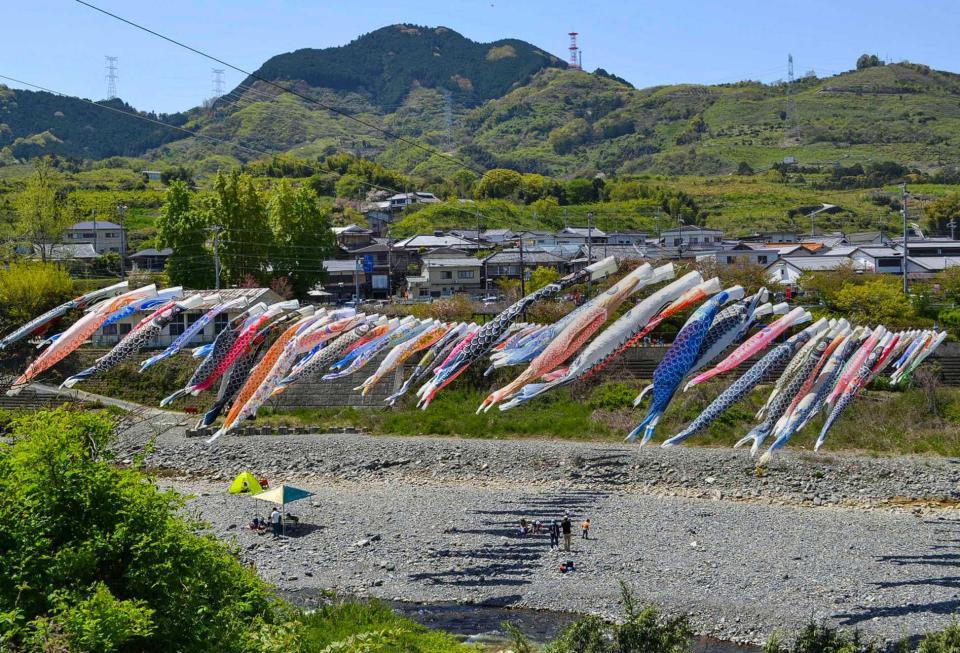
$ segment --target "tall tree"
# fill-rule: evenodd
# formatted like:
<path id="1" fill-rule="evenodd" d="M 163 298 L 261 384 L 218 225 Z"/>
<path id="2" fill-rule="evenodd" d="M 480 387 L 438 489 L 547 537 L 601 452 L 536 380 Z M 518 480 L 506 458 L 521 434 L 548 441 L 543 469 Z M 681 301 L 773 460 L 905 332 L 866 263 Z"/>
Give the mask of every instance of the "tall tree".
<path id="1" fill-rule="evenodd" d="M 323 280 L 324 274 L 322 260 L 333 250 L 334 240 L 326 210 L 322 207 L 316 193 L 308 186 L 293 187 L 285 178 L 274 187 L 268 205 L 268 218 L 272 242 L 271 259 L 274 277 L 287 277 L 295 295 L 302 297 L 319 282 Z"/>
<path id="2" fill-rule="evenodd" d="M 192 206 L 192 195 L 186 183 L 182 181 L 172 181 L 166 193 L 165 201 L 157 224 L 158 232 L 158 246 L 169 247 L 174 251 L 166 263 L 166 270 L 172 284 L 195 288 L 211 288 L 214 282 L 214 269 L 212 253 L 206 244 L 208 223 L 205 213 Z"/>
<path id="3" fill-rule="evenodd" d="M 960 224 L 960 193 L 952 193 L 933 202 L 925 210 L 928 226 L 928 228 L 937 233 L 951 233 L 948 225 L 951 221 L 955 221 L 955 232 L 957 231 L 956 225 Z"/>
<path id="4" fill-rule="evenodd" d="M 248 174 L 234 171 L 228 174 L 219 173 L 214 183 L 214 192 L 207 204 L 208 218 L 211 224 L 221 226 L 221 257 L 224 279 L 229 283 L 237 283 L 248 274 L 262 281 L 269 275 L 267 270 L 270 248 L 267 213 L 263 198 L 253 178 Z"/>
<path id="5" fill-rule="evenodd" d="M 62 198 L 59 193 L 60 187 L 60 178 L 50 166 L 47 158 L 38 158 L 35 162 L 34 172 L 27 182 L 26 187 L 16 198 L 15 204 L 19 217 L 16 227 L 17 235 L 41 247 L 41 258 L 46 261 L 48 248 L 60 241 L 69 224 L 69 215 L 64 209 Z"/>

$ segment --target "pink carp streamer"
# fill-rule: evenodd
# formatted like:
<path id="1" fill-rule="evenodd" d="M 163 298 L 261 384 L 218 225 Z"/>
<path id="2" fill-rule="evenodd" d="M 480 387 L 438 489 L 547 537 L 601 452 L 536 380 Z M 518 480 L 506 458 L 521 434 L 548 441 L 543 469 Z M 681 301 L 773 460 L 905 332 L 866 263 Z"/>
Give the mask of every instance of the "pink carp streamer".
<path id="1" fill-rule="evenodd" d="M 696 376 L 688 382 L 684 388 L 685 391 L 718 375 L 732 370 L 753 356 L 762 351 L 779 336 L 791 328 L 812 319 L 812 315 L 801 308 L 795 308 L 748 339 L 722 361 L 713 368 Z"/>

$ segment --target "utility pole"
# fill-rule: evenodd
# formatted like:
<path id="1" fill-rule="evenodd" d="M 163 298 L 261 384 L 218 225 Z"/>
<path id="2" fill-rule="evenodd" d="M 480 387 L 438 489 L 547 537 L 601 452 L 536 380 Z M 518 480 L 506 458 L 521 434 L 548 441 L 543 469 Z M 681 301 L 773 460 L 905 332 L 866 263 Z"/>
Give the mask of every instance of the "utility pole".
<path id="1" fill-rule="evenodd" d="M 213 233 L 213 250 L 214 262 L 215 284 L 215 290 L 220 290 L 221 265 L 219 253 L 221 228 L 219 225 L 215 225 L 207 229 Z"/>
<path id="2" fill-rule="evenodd" d="M 678 218 L 677 216 L 679 231 L 678 260 L 682 259 L 683 245 L 684 245 L 683 238 L 683 229 L 684 221 L 681 214 L 678 213 Z"/>
<path id="3" fill-rule="evenodd" d="M 355 290 L 354 301 L 355 302 L 354 306 L 358 307 L 360 303 L 359 280 L 359 272 L 361 263 L 359 258 L 355 258 L 354 279 Z"/>
<path id="4" fill-rule="evenodd" d="M 388 268 L 387 272 L 388 282 L 388 293 L 387 297 L 389 300 L 392 296 L 392 246 L 389 240 L 386 244 L 387 250 Z"/>
<path id="5" fill-rule="evenodd" d="M 908 219 L 907 200 L 908 196 L 906 188 L 906 182 L 901 185 L 901 210 L 903 222 L 903 250 L 902 263 L 903 291 L 906 296 L 909 292 L 908 269 L 908 243 L 909 239 L 908 224 Z"/>
<path id="6" fill-rule="evenodd" d="M 126 238 L 124 229 L 125 215 L 128 207 L 122 203 L 118 203 L 117 208 L 117 212 L 119 217 L 120 229 L 120 275 L 121 279 L 125 278 Z M 94 232 L 96 241 L 96 225 L 94 225 L 95 229 Z"/>
<path id="7" fill-rule="evenodd" d="M 956 218 L 950 220 L 947 224 L 947 226 L 950 230 L 951 240 L 956 240 L 955 234 L 955 230 L 957 226 Z"/>
<path id="8" fill-rule="evenodd" d="M 520 271 L 521 297 L 526 296 L 525 289 L 525 269 L 524 265 L 523 244 L 522 236 L 519 240 L 519 249 Z"/>
<path id="9" fill-rule="evenodd" d="M 587 213 L 588 225 L 587 252 L 587 264 L 588 266 L 592 264 L 592 242 L 593 220 L 593 211 Z M 590 297 L 592 289 L 592 281 L 588 276 L 587 285 L 587 297 Z"/>

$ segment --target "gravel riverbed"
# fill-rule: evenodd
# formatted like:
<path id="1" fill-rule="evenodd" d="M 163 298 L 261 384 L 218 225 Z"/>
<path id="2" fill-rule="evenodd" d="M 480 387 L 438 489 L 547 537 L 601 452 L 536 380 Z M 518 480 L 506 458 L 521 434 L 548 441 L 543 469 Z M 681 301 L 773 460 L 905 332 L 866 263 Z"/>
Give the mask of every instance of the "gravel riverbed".
<path id="1" fill-rule="evenodd" d="M 878 458 L 843 454 L 814 455 L 790 450 L 775 460 L 764 476 L 757 476 L 747 452 L 716 449 L 638 449 L 624 445 L 527 440 L 504 441 L 328 435 L 224 437 L 212 447 L 167 427 L 145 462 L 160 471 L 160 483 L 192 496 L 187 509 L 210 523 L 213 533 L 235 542 L 266 579 L 291 592 L 325 588 L 404 601 L 475 603 L 616 615 L 619 581 L 626 581 L 641 598 L 672 612 L 688 612 L 698 632 L 733 641 L 761 642 L 776 628 L 794 629 L 814 619 L 863 630 L 870 637 L 894 639 L 919 635 L 948 625 L 960 602 L 955 565 L 960 563 L 959 465 L 952 459 L 913 457 Z M 243 469 L 315 491 L 315 496 L 288 507 L 305 524 L 297 534 L 276 540 L 243 529 L 254 514 L 266 514 L 267 506 L 249 497 L 226 495 L 226 482 Z M 520 518 L 547 520 L 567 512 L 577 521 L 591 518 L 592 539 L 575 538 L 571 554 L 550 551 L 546 534 L 519 538 L 514 531 Z M 155 431 L 143 425 L 128 430 L 117 447 L 121 460 L 130 460 Z M 574 559 L 578 571 L 561 574 L 559 563 Z"/>

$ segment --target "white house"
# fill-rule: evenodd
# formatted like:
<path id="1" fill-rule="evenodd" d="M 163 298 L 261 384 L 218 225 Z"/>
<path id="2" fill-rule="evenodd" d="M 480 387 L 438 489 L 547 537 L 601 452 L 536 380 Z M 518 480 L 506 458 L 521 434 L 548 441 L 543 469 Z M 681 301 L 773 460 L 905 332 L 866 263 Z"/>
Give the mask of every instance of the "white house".
<path id="1" fill-rule="evenodd" d="M 574 227 L 566 227 L 557 233 L 555 239 L 557 245 L 579 245 L 587 243 L 588 239 L 595 245 L 607 242 L 607 234 L 598 228 Z"/>
<path id="2" fill-rule="evenodd" d="M 81 221 L 68 228 L 65 233 L 65 243 L 70 244 L 77 244 L 88 243 L 92 244 L 97 254 L 101 255 L 111 251 L 124 257 L 126 250 L 126 232 L 124 228 L 112 222 L 101 220 L 93 221 Z"/>
<path id="3" fill-rule="evenodd" d="M 682 225 L 684 226 L 665 230 L 661 234 L 663 245 L 669 248 L 677 248 L 681 247 L 685 250 L 694 249 L 712 249 L 720 246 L 723 238 L 722 230 L 704 228 L 696 225 Z"/>
<path id="4" fill-rule="evenodd" d="M 439 252 L 434 256 L 427 255 L 423 258 L 420 274 L 406 277 L 410 298 L 419 299 L 448 297 L 458 293 L 478 294 L 482 286 L 481 276 L 483 264 L 481 260 L 463 255 L 457 256 L 449 252 Z"/>

